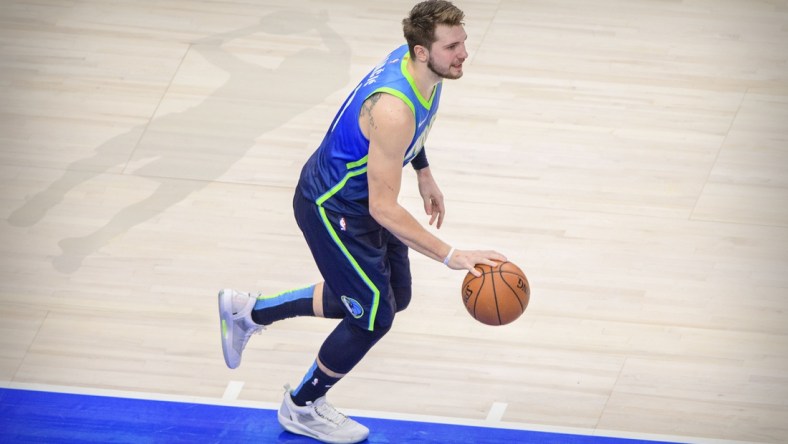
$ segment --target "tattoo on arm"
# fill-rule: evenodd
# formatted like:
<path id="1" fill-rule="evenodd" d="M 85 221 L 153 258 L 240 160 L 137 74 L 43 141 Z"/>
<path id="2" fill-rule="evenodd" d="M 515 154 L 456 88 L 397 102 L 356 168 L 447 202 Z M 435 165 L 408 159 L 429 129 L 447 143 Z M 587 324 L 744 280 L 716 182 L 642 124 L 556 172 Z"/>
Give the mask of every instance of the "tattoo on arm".
<path id="1" fill-rule="evenodd" d="M 382 97 L 382 93 L 375 93 L 366 100 L 362 106 L 361 112 L 362 116 L 368 116 L 369 127 L 376 129 L 377 127 L 375 124 L 374 119 L 372 114 L 372 110 L 378 100 Z"/>
<path id="2" fill-rule="evenodd" d="M 378 129 L 372 114 L 373 109 L 384 93 L 377 92 L 373 94 L 366 99 L 362 106 L 360 114 L 362 117 L 366 117 L 368 120 L 368 129 Z M 382 180 L 382 184 L 388 191 L 396 192 L 396 188 L 386 180 Z"/>

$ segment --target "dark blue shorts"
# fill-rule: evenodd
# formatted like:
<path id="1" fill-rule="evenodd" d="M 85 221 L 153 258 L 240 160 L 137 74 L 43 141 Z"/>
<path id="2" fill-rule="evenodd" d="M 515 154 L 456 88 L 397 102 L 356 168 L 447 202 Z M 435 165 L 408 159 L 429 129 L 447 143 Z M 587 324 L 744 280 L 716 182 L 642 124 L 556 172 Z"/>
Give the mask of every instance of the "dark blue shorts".
<path id="1" fill-rule="evenodd" d="M 361 327 L 371 331 L 377 326 L 391 326 L 397 309 L 393 288 L 406 288 L 410 291 L 411 277 L 407 246 L 379 224 L 370 216 L 347 216 L 333 212 L 307 199 L 297 188 L 293 202 L 295 217 L 327 286 L 340 301 L 348 316 Z"/>

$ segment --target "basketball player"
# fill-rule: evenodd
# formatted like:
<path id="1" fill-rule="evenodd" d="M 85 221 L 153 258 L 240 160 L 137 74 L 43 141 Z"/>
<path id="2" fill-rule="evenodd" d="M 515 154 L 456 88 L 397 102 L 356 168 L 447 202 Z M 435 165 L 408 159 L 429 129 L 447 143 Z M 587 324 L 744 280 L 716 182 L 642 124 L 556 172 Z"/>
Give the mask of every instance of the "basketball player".
<path id="1" fill-rule="evenodd" d="M 237 368 L 249 337 L 271 323 L 298 315 L 342 319 L 322 345 L 315 361 L 295 390 L 287 389 L 277 418 L 286 430 L 330 443 L 353 443 L 365 440 L 370 430 L 339 412 L 325 401 L 326 392 L 348 373 L 391 328 L 395 313 L 406 308 L 411 300 L 411 276 L 408 255 L 409 247 L 456 270 L 467 269 L 479 276 L 474 264 L 490 264 L 507 259 L 498 252 L 456 249 L 427 231 L 398 201 L 404 165 L 413 165 L 430 225 L 441 227 L 445 215 L 444 198 L 432 175 L 423 146 L 439 106 L 443 79 L 460 79 L 468 53 L 465 46 L 464 13 L 447 0 L 428 0 L 414 6 L 402 24 L 407 43 L 387 55 L 358 85 L 341 106 L 319 147 L 304 165 L 293 201 L 295 217 L 325 282 L 273 295 L 252 295 L 227 289 L 219 293 L 223 353 L 228 367 Z"/>

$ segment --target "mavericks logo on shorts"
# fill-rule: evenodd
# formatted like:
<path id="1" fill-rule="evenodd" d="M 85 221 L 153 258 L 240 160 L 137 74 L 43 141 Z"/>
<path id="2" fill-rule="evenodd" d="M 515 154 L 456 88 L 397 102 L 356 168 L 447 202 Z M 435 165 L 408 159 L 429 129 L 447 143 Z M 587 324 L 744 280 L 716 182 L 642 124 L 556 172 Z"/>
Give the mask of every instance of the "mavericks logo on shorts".
<path id="1" fill-rule="evenodd" d="M 355 300 L 349 297 L 343 295 L 341 298 L 342 302 L 349 311 L 353 317 L 358 319 L 363 316 L 364 310 L 362 306 Z"/>

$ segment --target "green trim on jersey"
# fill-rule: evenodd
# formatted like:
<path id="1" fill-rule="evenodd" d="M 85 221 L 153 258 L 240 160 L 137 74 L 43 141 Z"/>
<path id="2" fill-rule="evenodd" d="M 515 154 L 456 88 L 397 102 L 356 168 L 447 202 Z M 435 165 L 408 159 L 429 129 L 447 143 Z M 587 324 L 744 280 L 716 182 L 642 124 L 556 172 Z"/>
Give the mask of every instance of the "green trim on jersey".
<path id="1" fill-rule="evenodd" d="M 369 323 L 367 329 L 373 331 L 380 298 L 380 291 L 375 285 L 344 245 L 336 232 L 326 214 L 326 211 L 322 204 L 345 186 L 346 182 L 353 177 L 366 173 L 367 169 L 366 166 L 356 169 L 351 169 L 357 166 L 365 165 L 368 157 L 366 156 L 358 161 L 347 164 L 349 170 L 342 180 L 319 198 L 316 202 L 323 223 L 335 243 L 343 253 L 359 276 L 373 293 L 373 303 L 369 315 Z"/>
<path id="2" fill-rule="evenodd" d="M 369 96 L 379 93 L 386 93 L 392 95 L 401 99 L 409 107 L 415 118 L 416 112 L 415 107 L 411 100 L 402 92 L 396 89 L 388 87 L 382 87 L 373 91 Z"/>
<path id="3" fill-rule="evenodd" d="M 343 178 L 342 180 L 317 199 L 316 204 L 321 207 L 323 203 L 330 198 L 345 186 L 345 185 L 350 178 L 366 173 L 367 169 L 368 168 L 364 167 L 359 169 L 349 171 Z M 366 164 L 367 155 L 365 157 L 358 161 L 347 164 L 349 165 L 357 164 L 361 165 Z"/>
<path id="4" fill-rule="evenodd" d="M 358 160 L 353 162 L 348 162 L 345 167 L 349 170 L 365 164 L 367 163 L 368 155 Z"/>
<path id="5" fill-rule="evenodd" d="M 431 96 L 429 100 L 424 99 L 419 90 L 412 76 L 407 68 L 407 62 L 410 58 L 409 53 L 405 53 L 407 54 L 402 58 L 401 66 L 401 70 L 403 75 L 407 80 L 421 104 L 425 108 L 430 111 L 437 89 L 437 84 L 433 89 Z"/>
<path id="6" fill-rule="evenodd" d="M 318 209 L 325 226 L 334 241 L 349 261 L 359 276 L 373 293 L 373 303 L 369 315 L 369 322 L 367 328 L 370 331 L 374 331 L 374 326 L 380 298 L 380 291 L 364 271 L 342 242 L 332 225 L 326 214 L 325 208 L 319 205 Z"/>

